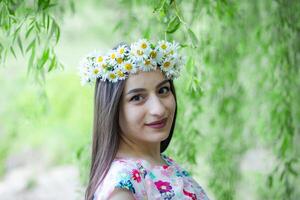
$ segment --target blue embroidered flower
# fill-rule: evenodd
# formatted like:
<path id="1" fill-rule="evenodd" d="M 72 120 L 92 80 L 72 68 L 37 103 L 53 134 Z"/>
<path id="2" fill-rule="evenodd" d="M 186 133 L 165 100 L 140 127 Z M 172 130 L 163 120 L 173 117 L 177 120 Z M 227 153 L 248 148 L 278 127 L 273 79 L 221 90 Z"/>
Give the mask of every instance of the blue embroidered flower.
<path id="1" fill-rule="evenodd" d="M 182 174 L 185 176 L 190 176 L 188 172 L 184 170 L 183 169 Z"/>
<path id="2" fill-rule="evenodd" d="M 168 191 L 170 192 L 161 193 L 162 198 L 165 200 L 171 200 L 174 196 L 175 198 L 175 194 L 173 190 Z"/>
<path id="3" fill-rule="evenodd" d="M 122 180 L 118 183 L 116 187 L 119 188 L 123 189 L 127 189 L 134 193 L 135 195 L 135 190 L 132 183 L 129 179 L 126 179 Z"/>
<path id="4" fill-rule="evenodd" d="M 167 165 L 171 166 L 173 161 L 173 160 L 165 155 L 161 154 L 162 157 L 167 164 Z"/>
<path id="5" fill-rule="evenodd" d="M 179 177 L 185 177 L 190 176 L 188 172 L 184 170 L 182 171 L 180 171 L 176 170 L 176 176 Z"/>

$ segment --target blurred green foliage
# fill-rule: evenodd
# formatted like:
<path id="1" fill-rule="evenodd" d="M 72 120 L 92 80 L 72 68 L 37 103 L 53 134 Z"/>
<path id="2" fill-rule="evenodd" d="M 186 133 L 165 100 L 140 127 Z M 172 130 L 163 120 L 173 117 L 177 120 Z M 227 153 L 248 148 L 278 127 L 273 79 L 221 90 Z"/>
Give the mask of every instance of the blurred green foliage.
<path id="1" fill-rule="evenodd" d="M 0 1 L 0 9 L 11 14 L 1 16 L 1 35 L 6 34 L 8 45 L 4 47 L 1 39 L 1 54 L 15 53 L 15 45 L 22 51 L 29 48 L 30 42 L 26 48 L 26 31 L 30 34 L 30 17 L 23 18 L 26 14 L 41 17 L 34 20 L 47 37 L 38 36 L 40 32 L 35 28 L 32 37 L 39 38 L 42 43 L 55 39 L 54 46 L 44 46 L 38 54 L 29 53 L 29 68 L 34 68 L 39 76 L 52 69 L 51 61 L 60 62 L 54 52 L 55 45 L 59 40 L 60 22 L 55 21 L 57 13 L 63 14 L 65 8 L 70 8 L 81 15 L 84 26 L 77 29 L 78 38 L 71 27 L 68 35 L 61 37 L 72 39 L 63 41 L 63 45 L 58 48 L 69 50 L 69 54 L 63 53 L 63 60 L 77 58 L 78 52 L 72 52 L 71 42 L 81 45 L 82 37 L 93 40 L 89 45 L 77 47 L 82 49 L 95 48 L 96 43 L 108 48 L 122 41 L 131 42 L 143 37 L 153 40 L 166 39 L 180 42 L 187 59 L 187 63 L 181 78 L 175 81 L 178 98 L 179 113 L 174 138 L 167 153 L 188 168 L 204 187 L 213 199 L 227 200 L 243 198 L 248 195 L 250 199 L 297 199 L 300 195 L 299 165 L 300 117 L 300 2 L 295 0 L 236 1 L 224 0 L 220 1 L 202 0 L 181 1 L 177 0 L 121 0 L 113 2 L 104 1 L 72 2 L 32 1 L 31 7 L 22 1 Z M 50 72 L 46 85 L 35 86 L 23 83 L 27 81 L 23 76 L 12 78 L 20 82 L 11 82 L 0 73 L 1 92 L 15 97 L 8 102 L 11 107 L 2 110 L 0 118 L 5 124 L 0 144 L 0 162 L 4 162 L 6 156 L 16 144 L 21 143 L 42 146 L 52 152 L 55 162 L 77 162 L 81 171 L 83 184 L 87 181 L 90 147 L 93 97 L 91 88 L 81 88 L 75 71 L 76 66 L 71 66 L 71 70 Z M 257 149 L 271 150 L 270 157 L 258 161 L 263 163 L 271 160 L 273 166 L 265 171 L 244 171 L 241 167 L 248 152 Z M 240 191 L 243 184 L 256 193 L 242 196 Z M 54 26 L 52 33 L 45 25 L 44 19 Z M 18 26 L 27 27 L 18 33 Z M 18 9 L 23 15 L 16 14 Z M 88 31 L 83 35 L 83 29 Z M 29 21 L 23 23 L 21 19 Z M 11 84 L 17 89 L 13 90 Z"/>
<path id="2" fill-rule="evenodd" d="M 5 62 L 9 54 L 12 54 L 16 59 L 16 52 L 17 50 L 28 58 L 28 62 L 27 66 L 28 72 L 32 72 L 36 77 L 36 81 L 43 82 L 45 73 L 50 71 L 62 65 L 57 58 L 55 47 L 60 38 L 60 28 L 57 22 L 57 18 L 62 17 L 65 12 L 69 10 L 74 11 L 74 1 L 62 1 L 40 0 L 27 1 L 19 0 L 2 0 L 0 3 L 0 58 L 1 62 L 5 64 Z"/>

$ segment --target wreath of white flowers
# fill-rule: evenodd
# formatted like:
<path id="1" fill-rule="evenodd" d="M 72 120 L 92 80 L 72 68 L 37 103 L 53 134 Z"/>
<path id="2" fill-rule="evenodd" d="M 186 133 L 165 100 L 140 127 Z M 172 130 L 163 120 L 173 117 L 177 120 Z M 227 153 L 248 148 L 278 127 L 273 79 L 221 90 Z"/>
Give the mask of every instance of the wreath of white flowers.
<path id="1" fill-rule="evenodd" d="M 105 55 L 95 52 L 89 54 L 82 60 L 79 69 L 82 85 L 89 83 L 94 83 L 98 78 L 102 81 L 107 81 L 116 82 L 119 80 L 125 80 L 129 74 L 136 74 L 139 70 L 144 71 L 150 71 L 159 68 L 167 78 L 172 79 L 179 77 L 179 73 L 184 63 L 184 59 L 178 52 L 179 48 L 179 44 L 173 41 L 172 43 L 163 40 L 158 42 L 157 44 L 150 43 L 147 39 L 140 39 L 140 40 L 130 45 L 121 45 L 115 49 L 111 50 Z"/>

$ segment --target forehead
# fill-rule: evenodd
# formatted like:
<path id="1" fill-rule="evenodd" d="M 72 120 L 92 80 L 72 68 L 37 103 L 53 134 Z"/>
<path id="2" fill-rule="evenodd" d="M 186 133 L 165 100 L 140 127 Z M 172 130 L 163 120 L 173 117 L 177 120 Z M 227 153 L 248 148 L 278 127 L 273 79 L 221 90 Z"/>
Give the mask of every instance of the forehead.
<path id="1" fill-rule="evenodd" d="M 125 92 L 135 88 L 155 88 L 157 84 L 158 84 L 164 80 L 166 79 L 161 70 L 157 70 L 148 72 L 140 71 L 136 74 L 130 74 L 128 78 L 126 79 L 125 88 L 124 87 Z"/>

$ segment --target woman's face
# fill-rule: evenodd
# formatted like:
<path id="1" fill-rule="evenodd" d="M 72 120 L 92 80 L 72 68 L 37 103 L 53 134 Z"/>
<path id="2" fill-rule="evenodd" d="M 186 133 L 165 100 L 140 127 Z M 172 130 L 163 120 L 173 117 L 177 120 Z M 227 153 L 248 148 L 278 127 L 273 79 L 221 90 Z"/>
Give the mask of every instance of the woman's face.
<path id="1" fill-rule="evenodd" d="M 167 138 L 170 132 L 175 112 L 176 105 L 174 96 L 170 88 L 170 84 L 168 80 L 167 81 L 160 70 L 154 70 L 156 71 L 145 72 L 141 71 L 137 74 L 130 75 L 126 80 L 125 87 L 121 98 L 119 120 L 121 130 L 123 135 L 121 135 L 134 142 L 139 142 L 159 143 Z"/>

